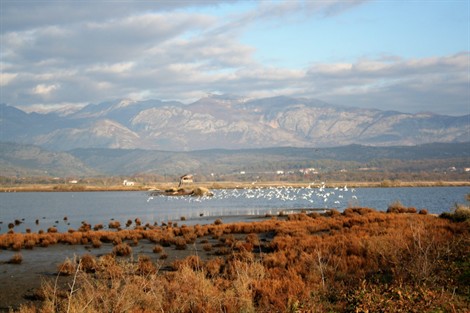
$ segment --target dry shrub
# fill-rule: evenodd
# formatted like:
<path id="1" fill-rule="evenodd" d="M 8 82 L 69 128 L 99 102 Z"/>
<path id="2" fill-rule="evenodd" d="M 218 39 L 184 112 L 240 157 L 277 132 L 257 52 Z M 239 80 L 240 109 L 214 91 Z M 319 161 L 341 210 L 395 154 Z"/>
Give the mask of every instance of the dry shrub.
<path id="1" fill-rule="evenodd" d="M 59 264 L 57 268 L 58 274 L 68 276 L 74 274 L 77 269 L 77 265 L 75 260 L 70 260 L 72 259 L 67 258 L 63 263 Z"/>
<path id="2" fill-rule="evenodd" d="M 120 243 L 113 247 L 113 254 L 117 256 L 126 256 L 131 254 L 132 252 L 132 248 L 126 243 Z"/>
<path id="3" fill-rule="evenodd" d="M 96 259 L 93 255 L 89 254 L 84 254 L 80 259 L 80 268 L 87 273 L 93 273 L 97 270 L 98 266 L 97 260 Z"/>
<path id="4" fill-rule="evenodd" d="M 230 249 L 226 247 L 221 247 L 215 251 L 215 255 L 221 256 L 224 255 L 229 255 L 231 253 L 231 249 Z"/>
<path id="5" fill-rule="evenodd" d="M 203 263 L 199 257 L 194 255 L 192 255 L 180 260 L 175 260 L 172 264 L 173 269 L 176 270 L 180 270 L 185 267 L 191 268 L 193 270 L 200 270 L 203 264 Z"/>
<path id="6" fill-rule="evenodd" d="M 260 245 L 260 241 L 258 236 L 259 235 L 254 233 L 250 233 L 246 236 L 245 241 L 249 243 L 250 243 L 254 246 L 258 246 Z"/>
<path id="7" fill-rule="evenodd" d="M 206 244 L 203 244 L 203 250 L 208 252 L 212 250 L 212 244 L 208 243 L 204 243 Z"/>
<path id="8" fill-rule="evenodd" d="M 368 283 L 364 281 L 359 288 L 351 292 L 347 299 L 348 301 L 347 306 L 355 309 L 356 312 L 447 312 L 457 312 L 455 305 L 450 302 L 448 294 L 428 288 L 424 286 L 418 288 L 414 288 L 409 286 L 399 286 L 377 285 Z"/>
<path id="9" fill-rule="evenodd" d="M 120 227 L 121 226 L 119 221 L 111 221 L 110 223 L 109 221 L 108 228 L 113 229 L 119 229 Z"/>
<path id="10" fill-rule="evenodd" d="M 92 238 L 92 247 L 95 248 L 100 248 L 102 245 L 102 243 L 100 239 L 98 238 Z"/>
<path id="11" fill-rule="evenodd" d="M 33 239 L 27 239 L 24 243 L 24 248 L 27 249 L 33 249 L 36 244 L 36 241 Z"/>
<path id="12" fill-rule="evenodd" d="M 163 251 L 163 247 L 160 245 L 155 245 L 152 250 L 153 250 L 154 253 L 162 253 Z"/>
<path id="13" fill-rule="evenodd" d="M 301 220 L 306 220 L 310 218 L 304 213 L 300 213 L 298 214 L 291 214 L 287 215 L 287 219 L 288 221 Z"/>
<path id="14" fill-rule="evenodd" d="M 124 275 L 125 271 L 125 268 L 121 265 L 123 264 L 118 263 L 114 255 L 110 254 L 106 254 L 108 255 L 101 256 L 98 260 L 98 271 L 100 275 L 104 279 L 113 279 L 120 278 Z"/>
<path id="15" fill-rule="evenodd" d="M 186 239 L 185 241 L 185 239 L 181 237 L 176 237 L 174 241 L 175 249 L 178 250 L 183 250 L 187 249 Z"/>
<path id="16" fill-rule="evenodd" d="M 214 258 L 212 258 L 208 260 L 204 263 L 204 269 L 209 277 L 214 277 L 218 276 L 221 272 L 223 268 L 223 266 L 225 262 L 222 258 L 218 257 Z"/>
<path id="17" fill-rule="evenodd" d="M 47 230 L 48 233 L 57 233 L 58 231 L 59 230 L 55 227 L 49 227 Z"/>
<path id="18" fill-rule="evenodd" d="M 154 274 L 157 272 L 157 268 L 155 266 L 152 262 L 149 256 L 144 255 L 140 255 L 138 259 L 137 272 L 140 275 L 145 275 Z"/>
<path id="19" fill-rule="evenodd" d="M 168 283 L 165 289 L 165 298 L 167 302 L 163 311 L 196 312 L 222 312 L 222 306 L 225 301 L 223 294 L 205 275 L 202 271 L 195 271 L 188 266 L 184 266 L 174 274 L 172 278 Z"/>
<path id="20" fill-rule="evenodd" d="M 353 208 L 348 208 L 343 211 L 343 215 L 350 216 L 355 214 L 364 215 L 374 212 L 376 212 L 375 210 L 371 208 L 359 207 L 351 207 Z"/>
<path id="21" fill-rule="evenodd" d="M 12 264 L 21 264 L 23 260 L 23 258 L 21 254 L 22 253 L 15 253 L 7 262 L 7 263 Z"/>
<path id="22" fill-rule="evenodd" d="M 417 209 L 413 207 L 405 207 L 400 201 L 396 200 L 388 206 L 387 211 L 387 213 L 417 213 Z"/>
<path id="23" fill-rule="evenodd" d="M 328 217 L 333 217 L 341 215 L 341 214 L 338 210 L 334 209 L 330 209 L 328 210 L 323 214 Z"/>

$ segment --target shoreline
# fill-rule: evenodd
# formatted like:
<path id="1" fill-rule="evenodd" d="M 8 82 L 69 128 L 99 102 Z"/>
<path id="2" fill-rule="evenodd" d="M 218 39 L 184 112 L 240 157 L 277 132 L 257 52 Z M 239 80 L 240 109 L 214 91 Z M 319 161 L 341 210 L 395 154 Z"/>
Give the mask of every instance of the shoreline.
<path id="1" fill-rule="evenodd" d="M 104 186 L 99 186 L 76 184 L 26 184 L 22 185 L 0 186 L 0 192 L 97 192 L 130 191 L 143 191 L 164 190 L 175 186 L 177 183 L 158 183 L 151 185 L 123 186 L 122 185 Z M 342 187 L 346 185 L 351 188 L 387 188 L 410 187 L 465 187 L 470 186 L 470 181 L 392 181 L 386 180 L 378 182 L 326 182 L 324 187 L 329 188 Z M 303 188 L 314 185 L 319 186 L 320 182 L 310 183 L 312 182 L 198 182 L 191 185 L 211 189 L 236 189 L 255 188 L 284 187 Z"/>

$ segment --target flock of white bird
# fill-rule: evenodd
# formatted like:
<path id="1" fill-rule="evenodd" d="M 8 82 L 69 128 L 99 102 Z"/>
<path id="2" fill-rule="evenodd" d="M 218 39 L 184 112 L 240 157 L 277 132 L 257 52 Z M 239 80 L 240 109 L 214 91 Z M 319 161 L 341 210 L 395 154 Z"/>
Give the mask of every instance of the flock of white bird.
<path id="1" fill-rule="evenodd" d="M 327 188 L 324 182 L 316 185 L 312 183 L 306 187 L 293 187 L 289 186 L 271 187 L 264 188 L 255 186 L 245 188 L 225 189 L 213 190 L 213 196 L 209 197 L 205 196 L 201 197 L 182 196 L 168 196 L 162 195 L 157 197 L 166 197 L 170 200 L 178 200 L 192 202 L 198 202 L 228 199 L 236 199 L 240 198 L 257 200 L 295 202 L 299 205 L 302 205 L 329 208 L 345 206 L 358 202 L 354 188 L 343 187 Z M 149 197 L 148 202 L 154 198 Z"/>

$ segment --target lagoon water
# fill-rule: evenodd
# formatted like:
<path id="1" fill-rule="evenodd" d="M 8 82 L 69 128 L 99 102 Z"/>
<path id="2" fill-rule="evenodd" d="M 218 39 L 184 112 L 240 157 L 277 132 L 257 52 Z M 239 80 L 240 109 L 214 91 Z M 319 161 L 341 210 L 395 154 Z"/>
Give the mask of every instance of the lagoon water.
<path id="1" fill-rule="evenodd" d="M 214 190 L 214 197 L 207 198 L 151 196 L 144 192 L 44 192 L 0 193 L 0 233 L 8 232 L 8 224 L 18 220 L 23 222 L 14 228 L 15 232 L 24 232 L 29 228 L 33 232 L 53 226 L 57 227 L 59 231 L 66 231 L 71 228 L 78 229 L 83 220 L 93 225 L 101 223 L 106 227 L 111 220 L 117 220 L 124 226 L 129 219 L 133 221 L 138 217 L 144 225 L 172 221 L 187 225 L 212 223 L 216 218 L 221 218 L 223 222 L 250 220 L 257 217 L 263 217 L 268 214 L 275 215 L 282 211 L 335 208 L 341 211 L 350 206 L 370 207 L 384 212 L 390 203 L 398 200 L 405 206 L 421 209 L 425 208 L 431 213 L 437 214 L 451 210 L 456 203 L 466 203 L 465 197 L 470 191 L 470 187 L 371 188 L 326 188 L 319 186 L 310 188 L 283 188 Z"/>

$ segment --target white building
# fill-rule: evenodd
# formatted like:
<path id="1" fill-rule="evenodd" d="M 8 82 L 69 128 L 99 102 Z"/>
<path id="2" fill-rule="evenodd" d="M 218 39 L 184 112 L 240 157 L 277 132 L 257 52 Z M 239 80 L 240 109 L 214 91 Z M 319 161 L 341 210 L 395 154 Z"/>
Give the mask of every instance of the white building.
<path id="1" fill-rule="evenodd" d="M 124 180 L 123 183 L 124 186 L 134 186 L 135 184 L 135 182 L 126 180 Z"/>

